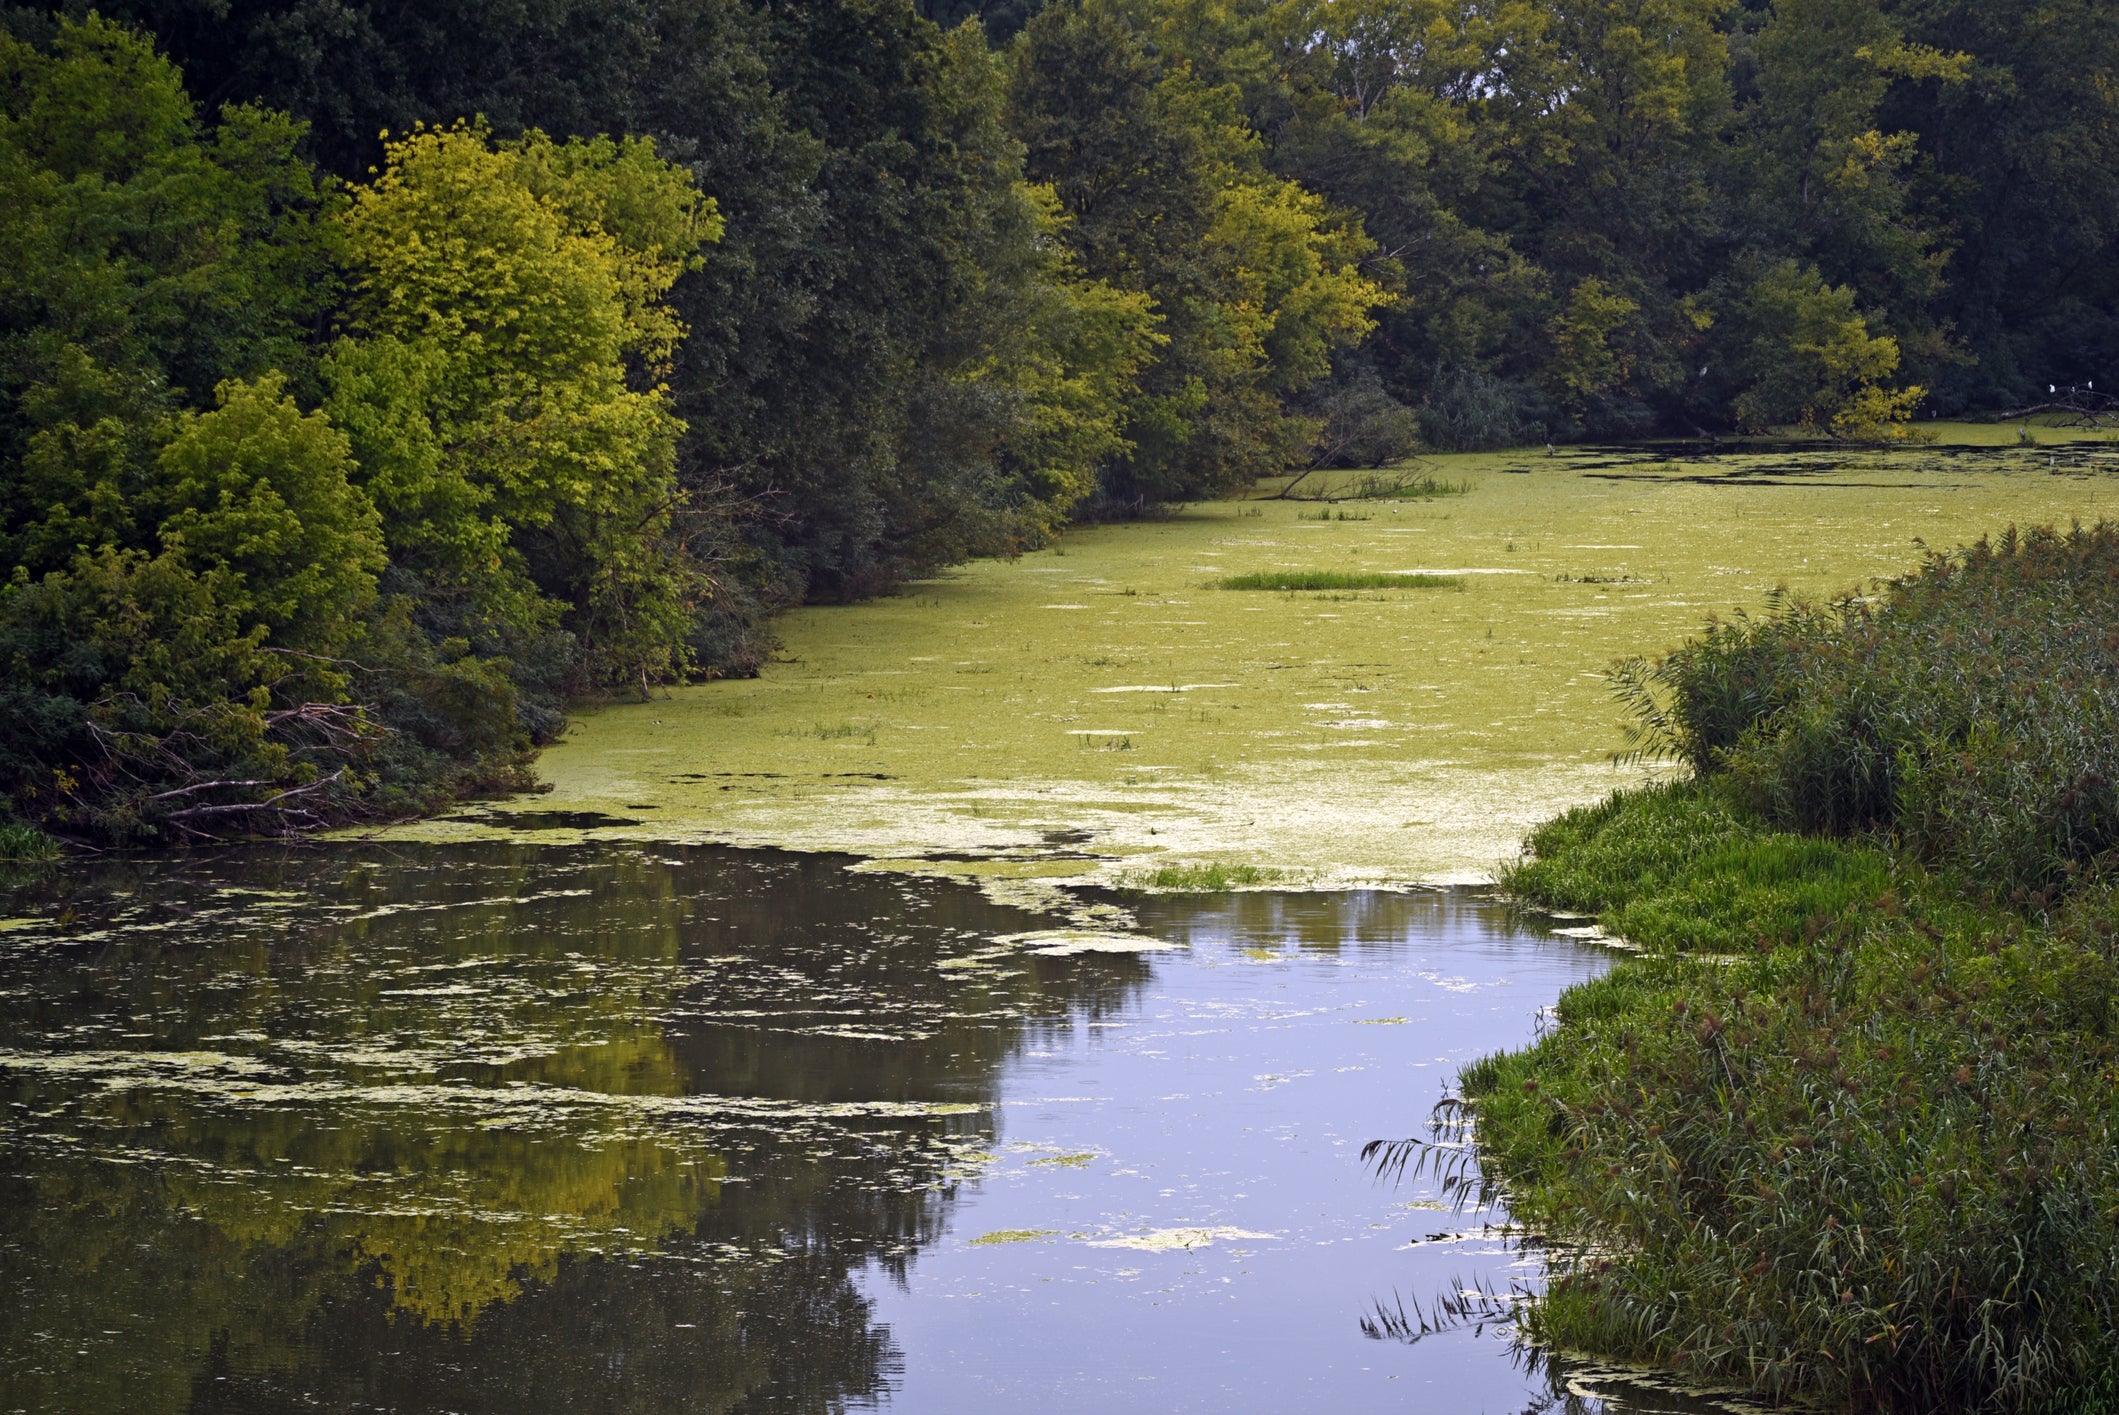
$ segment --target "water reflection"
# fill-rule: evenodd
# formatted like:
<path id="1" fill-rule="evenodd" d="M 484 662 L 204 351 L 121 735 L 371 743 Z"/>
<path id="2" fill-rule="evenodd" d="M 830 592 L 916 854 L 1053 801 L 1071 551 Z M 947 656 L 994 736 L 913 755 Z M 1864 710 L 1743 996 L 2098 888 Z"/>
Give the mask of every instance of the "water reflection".
<path id="1" fill-rule="evenodd" d="M 0 1301 L 8 1308 L 5 1395 L 16 1408 L 154 1411 L 288 1398 L 396 1408 L 519 1409 L 525 1396 L 578 1408 L 826 1409 L 879 1391 L 893 1358 L 847 1274 L 869 1258 L 896 1265 L 935 1233 L 941 1206 L 988 1137 L 996 1068 L 1043 1020 L 1111 1006 L 1143 973 L 1129 956 L 948 970 L 951 958 L 1048 921 L 960 889 L 851 873 L 829 859 L 500 846 L 397 856 L 370 851 L 146 862 L 47 876 L 0 912 L 41 921 L 0 935 L 0 1029 L 9 1094 Z"/>
<path id="2" fill-rule="evenodd" d="M 1353 1158 L 1361 1140 L 1417 1117 L 1458 1061 L 1521 1036 L 1540 1002 L 1601 964 L 1584 951 L 1523 936 L 1491 907 L 1457 895 L 1266 895 L 1102 900 L 1101 922 L 1172 952 L 1042 950 L 1023 940 L 1070 923 L 954 882 L 850 871 L 842 859 L 692 848 L 495 844 L 410 851 L 359 848 L 136 861 L 42 873 L 0 900 L 0 1323 L 0 1410 L 750 1411 L 1268 1408 L 1314 1396 L 1345 1408 L 1595 1410 L 1581 1370 L 1525 1369 L 1504 1338 L 1425 1357 L 1445 1325 L 1505 1326 L 1505 1300 L 1482 1308 L 1461 1295 L 1532 1272 L 1506 1242 L 1417 1192 L 1378 1191 Z"/>

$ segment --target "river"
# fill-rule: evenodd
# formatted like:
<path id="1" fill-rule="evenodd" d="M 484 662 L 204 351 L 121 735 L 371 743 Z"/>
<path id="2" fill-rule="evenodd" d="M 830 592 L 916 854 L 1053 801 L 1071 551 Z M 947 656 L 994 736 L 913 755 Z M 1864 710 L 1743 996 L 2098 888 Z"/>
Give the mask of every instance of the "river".
<path id="1" fill-rule="evenodd" d="M 0 949 L 4 1026 L 3 1408 L 30 1411 L 797 1411 L 1658 1410 L 1684 1407 L 1516 1348 L 1506 1318 L 1539 1269 L 1497 1209 L 1464 1211 L 1433 1173 L 1382 1183 L 1359 1156 L 1364 1142 L 1412 1127 L 1470 1058 L 1527 1039 L 1558 992 L 1604 967 L 1604 955 L 1463 891 L 1096 896 L 1063 913 L 1020 908 L 964 881 L 861 870 L 850 857 L 632 844 L 483 843 L 150 857 L 15 879 Z"/>
<path id="2" fill-rule="evenodd" d="M 1386 1184 L 1360 1158 L 1366 1141 L 1417 1132 L 1464 1062 L 1530 1039 L 1560 992 L 1608 964 L 1603 950 L 1507 912 L 1475 889 L 1535 821 L 1641 777 L 1611 759 L 1621 741 L 1601 669 L 1616 655 L 1663 650 L 1712 612 L 1762 604 L 1777 584 L 1828 595 L 2000 526 L 2119 514 L 2107 445 L 2016 446 L 1992 428 L 1897 452 L 1590 449 L 1435 460 L 1451 495 L 1393 503 L 1226 502 L 1076 535 L 1037 555 L 972 565 L 875 603 L 794 612 L 767 673 L 592 712 L 540 764 L 549 792 L 324 844 L 69 863 L 0 877 L 0 1318 L 0 1411 L 274 1411 L 1434 1411 L 1454 1415 L 1701 1409 L 1686 1397 L 1519 1346 L 1508 1318 L 1540 1276 L 1536 1236 L 1512 1233 L 1503 1209 L 1465 1209 L 1433 1169 Z M 1242 575 L 1321 568 L 1407 579 L 1333 596 L 1242 592 Z M 1263 888 L 1173 893 L 1228 879 Z"/>

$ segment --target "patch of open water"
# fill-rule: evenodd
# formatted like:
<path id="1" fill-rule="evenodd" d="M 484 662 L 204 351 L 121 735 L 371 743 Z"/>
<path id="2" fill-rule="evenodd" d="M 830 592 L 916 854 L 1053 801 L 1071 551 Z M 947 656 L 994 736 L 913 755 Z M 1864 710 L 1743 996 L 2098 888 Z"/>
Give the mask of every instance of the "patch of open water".
<path id="1" fill-rule="evenodd" d="M 33 875 L 0 896 L 0 1360 L 0 1411 L 786 1411 L 1645 1411 L 1693 1407 L 1515 1347 L 1508 1296 L 1540 1280 L 1499 1213 L 1459 1213 L 1431 1179 L 1381 1186 L 1358 1158 L 1365 1140 L 1416 1132 L 1463 1062 L 1528 1038 L 1559 991 L 1607 966 L 1605 956 L 1462 892 L 1104 896 L 1062 913 L 1038 912 L 959 880 L 849 870 L 845 858 L 689 847 L 523 843 L 129 860 Z"/>

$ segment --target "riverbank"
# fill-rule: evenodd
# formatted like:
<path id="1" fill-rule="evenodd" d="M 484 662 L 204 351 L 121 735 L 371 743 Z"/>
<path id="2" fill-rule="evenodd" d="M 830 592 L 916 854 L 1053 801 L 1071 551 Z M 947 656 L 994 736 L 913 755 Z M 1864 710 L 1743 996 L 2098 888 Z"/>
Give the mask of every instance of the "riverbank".
<path id="1" fill-rule="evenodd" d="M 537 765 L 549 792 L 392 829 L 390 839 L 629 838 L 848 851 L 913 870 L 1146 885 L 1219 867 L 1271 888 L 1486 881 L 1537 823 L 1648 775 L 1612 764 L 1619 726 L 1602 673 L 1614 656 L 1670 644 L 1708 613 L 1762 604 L 1777 584 L 1826 595 L 1908 567 L 1923 541 L 1947 546 L 2001 525 L 2119 514 L 2119 480 L 2055 447 L 2018 448 L 2015 429 L 1947 426 L 1934 446 L 1859 452 L 1817 444 L 1704 454 L 1697 448 L 1563 449 L 1431 458 L 1432 476 L 1471 490 L 1429 499 L 1303 503 L 1262 499 L 1205 503 L 1150 522 L 1087 528 L 1020 560 L 979 561 L 887 599 L 794 611 L 779 622 L 783 650 L 757 679 L 710 683 L 586 712 Z M 1290 593 L 1216 588 L 1231 577 L 1318 571 L 1442 577 L 1453 586 Z M 1346 491 L 1342 476 L 1307 481 L 1301 493 Z"/>
<path id="2" fill-rule="evenodd" d="M 2119 540 L 2098 531 L 1940 561 L 1872 606 L 1741 624 L 1694 642 L 1651 674 L 1663 744 L 1689 757 L 1699 776 L 1569 812 L 1537 831 L 1504 886 L 1522 902 L 1588 915 L 1641 954 L 1562 997 L 1546 1037 L 1463 1073 L 1488 1180 L 1517 1214 L 1554 1238 L 1552 1282 L 1523 1320 L 1534 1339 L 1840 1408 L 1891 1411 L 2106 1411 L 2119 1388 L 2108 1339 L 2119 1313 L 2119 1159 L 2110 1134 L 2119 1064 L 2119 855 L 2110 805 L 2113 735 L 2101 700 L 2112 678 Z"/>

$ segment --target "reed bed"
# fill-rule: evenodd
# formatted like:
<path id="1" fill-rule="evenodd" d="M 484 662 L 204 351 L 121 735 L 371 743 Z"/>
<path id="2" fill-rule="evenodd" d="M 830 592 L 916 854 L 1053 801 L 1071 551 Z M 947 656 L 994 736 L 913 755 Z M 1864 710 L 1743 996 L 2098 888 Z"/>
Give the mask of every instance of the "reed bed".
<path id="1" fill-rule="evenodd" d="M 2104 528 L 2014 536 L 1931 561 L 1873 598 L 1722 624 L 1665 660 L 1621 673 L 1646 746 L 1689 761 L 1696 779 L 1624 795 L 1549 823 L 1503 882 L 1519 900 L 1594 915 L 1645 953 L 1562 998 L 1554 1025 L 1533 1048 L 1484 1060 L 1462 1076 L 1488 1185 L 1554 1242 L 1551 1284 L 1522 1316 L 1532 1337 L 1844 1410 L 2054 1412 L 2083 1415 L 2119 1408 L 2119 1365 L 2110 1340 L 2119 1309 L 2119 858 L 2104 789 L 2113 742 L 2111 659 L 2119 639 L 2119 537 Z"/>

